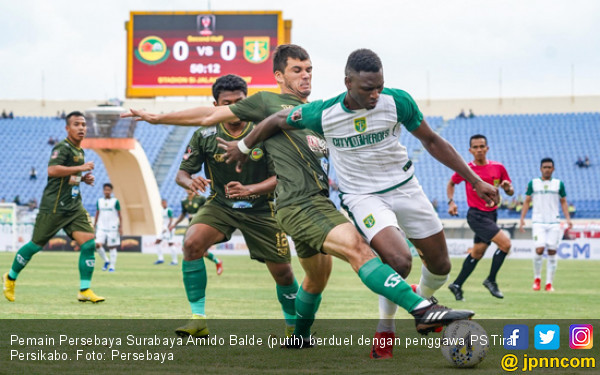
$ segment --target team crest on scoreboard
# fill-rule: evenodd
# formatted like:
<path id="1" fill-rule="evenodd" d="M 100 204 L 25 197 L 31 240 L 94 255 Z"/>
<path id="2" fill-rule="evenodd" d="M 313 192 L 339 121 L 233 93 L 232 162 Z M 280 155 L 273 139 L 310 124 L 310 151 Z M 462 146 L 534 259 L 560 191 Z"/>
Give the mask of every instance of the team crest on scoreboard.
<path id="1" fill-rule="evenodd" d="M 355 130 L 359 133 L 363 133 L 366 131 L 367 127 L 366 119 L 365 117 L 361 117 L 361 118 L 354 119 L 354 124 Z"/>
<path id="2" fill-rule="evenodd" d="M 166 45 L 163 39 L 157 36 L 149 36 L 142 39 L 138 45 L 137 49 L 135 51 L 135 55 L 140 62 L 150 65 L 156 65 L 161 63 L 167 59 L 169 55 L 169 50 Z"/>
<path id="3" fill-rule="evenodd" d="M 270 42 L 270 37 L 244 37 L 243 41 L 244 51 L 244 57 L 248 62 L 257 64 L 265 62 L 269 58 Z"/>
<path id="4" fill-rule="evenodd" d="M 370 229 L 371 228 L 375 225 L 375 220 L 372 214 L 369 214 L 368 216 L 363 219 L 363 223 L 364 223 L 366 227 Z"/>

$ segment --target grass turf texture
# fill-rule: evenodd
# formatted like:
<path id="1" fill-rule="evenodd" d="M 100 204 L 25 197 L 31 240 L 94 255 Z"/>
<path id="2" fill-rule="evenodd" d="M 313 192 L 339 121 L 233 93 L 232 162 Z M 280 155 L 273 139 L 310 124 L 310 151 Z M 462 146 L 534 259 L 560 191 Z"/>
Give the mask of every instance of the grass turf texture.
<path id="1" fill-rule="evenodd" d="M 20 373 L 63 373 L 67 370 L 77 373 L 192 373 L 223 374 L 279 374 L 283 373 L 318 374 L 364 374 L 385 372 L 413 374 L 438 372 L 463 373 L 470 370 L 453 369 L 443 358 L 439 349 L 421 345 L 396 348 L 394 360 L 374 361 L 368 358 L 370 345 L 358 345 L 358 337 L 372 338 L 378 316 L 377 297 L 365 288 L 348 265 L 337 260 L 314 327 L 317 336 L 345 338 L 353 336 L 353 346 L 322 346 L 309 350 L 291 351 L 260 346 L 229 346 L 229 334 L 254 335 L 266 341 L 271 333 L 282 336 L 283 324 L 273 282 L 264 265 L 242 256 L 223 256 L 225 272 L 217 277 L 213 262 L 206 261 L 208 273 L 207 311 L 211 333 L 226 340 L 226 346 L 175 345 L 173 349 L 163 346 L 125 345 L 126 336 L 173 338 L 173 329 L 189 318 L 190 312 L 182 284 L 180 266 L 154 265 L 155 256 L 123 253 L 119 255 L 117 273 L 102 272 L 98 259 L 91 289 L 108 300 L 101 304 L 81 303 L 76 300 L 78 282 L 77 253 L 41 253 L 36 255 L 17 281 L 16 302 L 1 301 L 0 318 L 6 319 L 0 339 L 0 367 Z M 600 276 L 596 271 L 600 265 L 599 261 L 559 261 L 554 293 L 532 292 L 532 261 L 507 259 L 498 277 L 499 286 L 506 296 L 504 300 L 495 299 L 481 284 L 489 270 L 490 260 L 482 260 L 464 287 L 466 302 L 458 303 L 445 286 L 436 294 L 442 304 L 476 311 L 476 318 L 490 334 L 502 334 L 503 323 L 530 324 L 530 347 L 534 324 L 554 324 L 548 320 L 535 323 L 535 319 L 574 320 L 579 324 L 596 318 L 600 303 L 595 286 L 600 285 Z M 59 346 L 71 359 L 66 362 L 8 360 L 11 350 L 31 351 L 50 349 L 43 346 L 24 347 L 10 344 L 9 340 L 14 331 L 25 337 L 57 337 L 61 334 L 78 337 L 121 337 L 124 343 L 119 347 L 89 345 Z M 134 361 L 111 357 L 113 348 L 125 352 L 142 352 L 173 353 L 174 361 Z M 496 345 L 474 372 L 488 374 L 501 373 L 500 360 L 507 351 Z M 397 321 L 397 336 L 420 338 L 415 332 L 412 319 Z M 74 352 L 78 349 L 105 353 L 105 360 L 76 360 Z M 588 350 L 570 351 L 566 339 L 561 339 L 561 356 L 592 355 Z M 7 271 L 15 253 L 0 253 L 0 265 Z M 416 259 L 414 270 L 408 281 L 415 283 L 420 275 L 420 262 Z M 460 270 L 462 259 L 453 259 L 452 280 Z M 299 282 L 304 274 L 295 258 L 293 265 Z M 529 356 L 554 355 L 558 352 L 532 351 Z M 568 334 L 568 324 L 561 324 L 561 338 Z M 57 320 L 13 321 L 22 318 L 53 319 Z M 409 314 L 399 311 L 398 318 L 409 318 Z M 564 373 L 564 369 L 553 369 L 552 373 Z M 440 334 L 431 334 L 427 338 L 439 338 Z M 155 321 L 143 321 L 137 319 L 162 319 Z M 122 319 L 113 322 L 99 319 Z M 93 319 L 77 322 L 71 319 Z"/>

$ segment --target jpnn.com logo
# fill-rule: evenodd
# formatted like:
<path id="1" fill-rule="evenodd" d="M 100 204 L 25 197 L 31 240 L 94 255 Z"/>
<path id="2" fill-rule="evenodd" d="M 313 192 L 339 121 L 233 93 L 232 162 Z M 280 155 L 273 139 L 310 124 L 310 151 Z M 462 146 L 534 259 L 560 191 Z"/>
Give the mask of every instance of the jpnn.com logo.
<path id="1" fill-rule="evenodd" d="M 137 49 L 135 51 L 135 55 L 140 62 L 150 65 L 155 65 L 161 63 L 167 59 L 169 55 L 169 50 L 166 45 L 163 39 L 157 36 L 149 36 L 142 39 L 138 45 Z"/>

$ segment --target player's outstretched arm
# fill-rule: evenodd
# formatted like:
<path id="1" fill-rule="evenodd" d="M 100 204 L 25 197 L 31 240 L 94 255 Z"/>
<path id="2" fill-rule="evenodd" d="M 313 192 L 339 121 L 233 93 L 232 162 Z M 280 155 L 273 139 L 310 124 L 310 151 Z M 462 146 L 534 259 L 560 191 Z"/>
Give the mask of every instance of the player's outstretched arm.
<path id="1" fill-rule="evenodd" d="M 190 173 L 184 170 L 180 169 L 177 173 L 175 181 L 177 184 L 185 189 L 193 192 L 197 195 L 199 191 L 201 192 L 205 192 L 206 188 L 210 186 L 211 180 L 203 178 L 202 176 L 192 177 Z"/>
<path id="2" fill-rule="evenodd" d="M 268 117 L 262 121 L 241 141 L 226 141 L 221 138 L 217 137 L 219 143 L 219 147 L 225 150 L 224 157 L 227 163 L 238 162 L 238 170 L 240 166 L 239 162 L 246 162 L 247 156 L 255 145 L 271 137 L 282 130 L 291 130 L 295 128 L 287 124 L 286 118 L 292 109 L 285 109 Z"/>
<path id="3" fill-rule="evenodd" d="M 427 151 L 435 158 L 443 164 L 456 172 L 460 175 L 474 187 L 479 197 L 483 199 L 489 207 L 494 206 L 498 204 L 500 197 L 496 188 L 485 182 L 476 174 L 471 169 L 452 145 L 432 130 L 424 119 L 419 126 L 411 133 L 419 139 Z"/>
<path id="4" fill-rule="evenodd" d="M 90 161 L 78 166 L 72 166 L 54 165 L 48 166 L 48 177 L 58 178 L 65 177 L 76 174 L 81 172 L 90 171 L 94 169 L 94 161 Z"/>
<path id="5" fill-rule="evenodd" d="M 179 125 L 180 126 L 211 126 L 223 122 L 231 122 L 240 121 L 227 106 L 210 107 L 208 106 L 202 106 L 185 110 L 163 114 L 158 114 L 147 112 L 143 110 L 130 109 L 130 111 L 120 115 L 121 118 L 133 118 L 137 121 L 145 121 L 152 124 Z"/>
<path id="6" fill-rule="evenodd" d="M 526 197 L 523 203 L 520 220 L 519 229 L 520 232 L 523 233 L 525 232 L 524 228 L 526 215 L 530 207 L 530 204 L 532 199 L 530 195 L 526 195 Z"/>
<path id="7" fill-rule="evenodd" d="M 277 184 L 276 176 L 272 176 L 256 184 L 244 185 L 237 181 L 232 181 L 225 185 L 226 191 L 229 198 L 244 198 L 253 195 L 264 195 L 270 193 L 274 191 Z"/>

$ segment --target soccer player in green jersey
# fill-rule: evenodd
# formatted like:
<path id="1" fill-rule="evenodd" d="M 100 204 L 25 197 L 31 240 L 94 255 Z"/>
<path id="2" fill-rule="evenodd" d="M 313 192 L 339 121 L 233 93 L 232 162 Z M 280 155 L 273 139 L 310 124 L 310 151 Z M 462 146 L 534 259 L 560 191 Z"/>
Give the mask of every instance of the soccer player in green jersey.
<path id="1" fill-rule="evenodd" d="M 179 217 L 169 226 L 169 231 L 174 230 L 179 223 L 187 216 L 190 221 L 195 214 L 196 214 L 200 207 L 206 203 L 206 198 L 188 189 L 187 193 L 187 197 L 181 201 L 181 213 Z M 223 264 L 222 260 L 218 259 L 213 253 L 207 250 L 204 254 L 204 256 L 216 264 L 216 269 L 217 275 L 221 275 L 223 271 Z"/>
<path id="2" fill-rule="evenodd" d="M 60 229 L 64 229 L 68 236 L 75 240 L 81 248 L 79 259 L 80 289 L 77 297 L 80 302 L 102 302 L 106 298 L 98 296 L 90 289 L 90 285 L 95 264 L 94 249 L 95 251 L 94 232 L 89 214 L 83 207 L 80 192 L 80 182 L 93 185 L 94 177 L 91 173 L 81 174 L 93 170 L 95 164 L 91 161 L 85 163 L 84 152 L 80 145 L 86 134 L 87 130 L 85 118 L 81 112 L 76 111 L 70 113 L 66 118 L 67 138 L 54 146 L 48 165 L 48 182 L 44 191 L 34 228 L 32 240 L 19 249 L 15 257 L 10 271 L 3 275 L 3 286 L 5 298 L 13 303 L 15 299 L 15 282 L 19 274 L 32 258 Z"/>
<path id="3" fill-rule="evenodd" d="M 294 338 L 287 347 L 310 347 L 310 329 L 331 269 L 331 261 L 322 254 L 331 254 L 348 261 L 364 283 L 373 291 L 386 297 L 407 310 L 414 316 L 417 330 L 423 334 L 456 320 L 471 317 L 474 313 L 470 311 L 455 311 L 440 305 L 434 299 L 427 300 L 414 293 L 411 288 L 398 273 L 378 259 L 358 232 L 327 198 L 328 192 L 328 182 L 326 172 L 322 166 L 322 156 L 327 152 L 325 140 L 316 133 L 307 129 L 292 131 L 281 131 L 265 142 L 266 150 L 271 153 L 278 180 L 276 189 L 277 219 L 280 225 L 294 240 L 301 264 L 306 274 L 296 299 L 296 309 L 298 317 Z M 307 54 L 302 60 L 289 58 L 283 70 L 278 67 L 275 60 L 275 76 L 283 92 L 292 89 L 299 89 L 305 99 L 310 92 L 310 77 L 312 73 L 312 66 Z M 137 111 L 132 113 L 150 122 L 178 124 L 199 124 L 219 116 L 227 117 L 227 112 L 212 113 L 196 108 L 168 115 L 152 115 Z M 248 113 L 241 105 L 230 106 L 229 112 L 239 118 Z M 227 151 L 237 149 L 237 141 L 222 141 Z M 300 79 L 303 72 L 302 66 L 311 68 L 306 80 Z M 254 112 L 263 114 L 265 106 L 254 105 Z M 292 80 L 284 80 L 289 67 Z M 247 148 L 242 150 L 247 154 L 253 150 Z M 270 106 L 272 114 L 276 106 Z"/>

